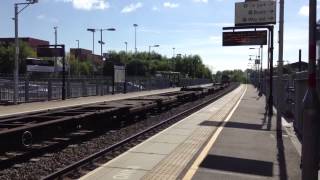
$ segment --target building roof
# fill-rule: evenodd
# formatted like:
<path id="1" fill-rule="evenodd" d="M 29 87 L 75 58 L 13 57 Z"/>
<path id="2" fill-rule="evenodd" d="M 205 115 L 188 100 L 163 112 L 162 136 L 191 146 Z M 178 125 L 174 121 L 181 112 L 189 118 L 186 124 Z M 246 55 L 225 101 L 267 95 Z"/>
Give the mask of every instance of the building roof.
<path id="1" fill-rule="evenodd" d="M 39 39 L 30 37 L 20 37 L 19 40 L 21 40 L 27 43 L 33 48 L 37 48 L 37 46 L 42 45 L 49 45 L 49 41 Z M 5 37 L 7 38 L 0 38 L 0 42 L 3 42 L 7 44 L 7 45 L 11 43 L 14 43 L 15 39 L 16 38 L 11 38 Z"/>

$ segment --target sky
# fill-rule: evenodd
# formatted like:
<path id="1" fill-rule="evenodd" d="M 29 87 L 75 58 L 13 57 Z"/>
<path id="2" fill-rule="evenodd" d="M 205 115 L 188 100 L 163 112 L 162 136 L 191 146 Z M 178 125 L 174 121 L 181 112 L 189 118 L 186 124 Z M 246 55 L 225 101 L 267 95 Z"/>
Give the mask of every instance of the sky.
<path id="1" fill-rule="evenodd" d="M 39 0 L 39 3 L 30 6 L 19 14 L 19 37 L 33 37 L 49 41 L 54 45 L 54 26 L 58 26 L 58 44 L 65 44 L 67 49 L 77 47 L 77 39 L 81 48 L 92 50 L 92 33 L 85 29 L 90 28 L 116 28 L 115 32 L 103 31 L 103 41 L 107 43 L 103 48 L 104 52 L 112 50 L 118 51 L 125 50 L 125 41 L 128 41 L 128 51 L 134 51 L 134 29 L 133 24 L 138 24 L 137 31 L 137 51 L 147 51 L 150 45 L 160 44 L 158 48 L 152 50 L 172 58 L 174 47 L 176 54 L 197 54 L 201 56 L 204 63 L 214 71 L 232 69 L 247 69 L 249 56 L 257 54 L 259 50 L 248 50 L 256 46 L 222 47 L 222 26 L 234 26 L 234 2 L 243 2 L 244 0 L 125 0 Z M 285 63 L 298 61 L 298 50 L 302 48 L 302 59 L 307 62 L 308 36 L 308 0 L 291 0 L 285 2 L 284 49 L 284 57 Z M 12 18 L 14 14 L 14 3 L 25 2 L 25 0 L 0 0 L 0 37 L 14 37 L 14 22 Z M 274 60 L 276 65 L 278 55 L 278 40 L 277 33 L 278 25 L 276 23 L 275 52 Z M 95 53 L 100 55 L 99 33 L 95 33 Z M 266 56 L 267 52 L 265 46 L 264 51 L 264 67 L 266 67 Z"/>

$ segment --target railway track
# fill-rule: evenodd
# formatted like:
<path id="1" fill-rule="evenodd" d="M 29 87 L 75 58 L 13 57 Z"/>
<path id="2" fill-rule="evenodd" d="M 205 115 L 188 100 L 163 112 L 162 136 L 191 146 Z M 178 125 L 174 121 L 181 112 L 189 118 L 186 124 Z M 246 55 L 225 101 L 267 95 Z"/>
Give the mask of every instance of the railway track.
<path id="1" fill-rule="evenodd" d="M 44 179 L 53 179 L 61 177 L 79 167 L 84 167 L 87 162 L 90 162 L 89 170 L 92 166 L 94 159 L 100 159 L 101 155 L 113 152 L 108 158 L 116 156 L 113 151 L 120 152 L 133 146 L 138 142 L 142 141 L 164 128 L 180 119 L 185 115 L 192 113 L 192 112 L 226 93 L 231 90 L 234 86 L 226 87 L 220 85 L 208 88 L 182 88 L 181 91 L 156 95 L 134 98 L 118 101 L 106 102 L 57 110 L 53 111 L 40 112 L 19 117 L 10 117 L 0 119 L 0 139 L 5 137 L 10 138 L 11 142 L 3 146 L 2 153 L 0 153 L 0 167 L 3 169 L 10 167 L 19 168 L 21 162 L 30 161 L 37 161 L 37 157 L 42 155 L 51 154 L 48 152 L 55 152 L 83 141 L 87 140 L 118 128 L 133 124 L 147 116 L 156 116 L 173 107 L 200 99 L 211 94 L 212 98 L 188 110 L 186 110 L 162 122 L 157 123 L 146 129 L 129 137 L 122 139 L 121 142 L 116 142 L 109 145 L 107 149 L 103 150 L 67 167 L 48 176 Z M 2 130 L 1 124 L 8 125 L 9 123 L 19 125 L 15 132 L 14 128 Z M 79 172 L 73 177 L 79 177 Z M 115 137 L 118 132 L 114 131 Z M 109 159 L 103 159 L 104 162 Z M 41 121 L 42 116 L 44 120 Z M 26 124 L 20 123 L 25 122 Z"/>
<path id="2" fill-rule="evenodd" d="M 55 172 L 43 178 L 43 180 L 62 179 L 66 177 L 69 179 L 76 179 L 78 178 L 100 165 L 99 161 L 105 162 L 111 159 L 109 154 L 115 151 L 116 151 L 116 156 L 121 153 L 138 144 L 142 141 L 154 135 L 160 131 L 166 128 L 189 115 L 201 109 L 223 96 L 231 91 L 237 87 L 237 85 L 231 85 L 231 86 L 216 94 L 209 99 L 201 103 L 175 115 L 166 119 L 161 122 L 154 125 L 140 132 L 129 137 L 102 150 L 66 167 Z"/>

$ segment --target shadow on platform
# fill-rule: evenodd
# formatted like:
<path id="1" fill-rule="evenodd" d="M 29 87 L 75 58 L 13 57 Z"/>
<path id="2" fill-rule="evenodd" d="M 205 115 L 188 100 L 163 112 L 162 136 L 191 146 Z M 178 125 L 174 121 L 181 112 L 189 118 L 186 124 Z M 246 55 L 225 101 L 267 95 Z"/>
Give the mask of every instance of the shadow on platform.
<path id="1" fill-rule="evenodd" d="M 224 127 L 231 128 L 250 129 L 248 130 L 262 130 L 266 131 L 267 130 L 263 129 L 263 125 L 257 124 L 242 123 L 238 122 L 232 122 L 230 121 L 226 123 Z M 198 125 L 205 126 L 214 126 L 218 127 L 222 125 L 222 122 L 210 121 L 204 121 Z"/>
<path id="2" fill-rule="evenodd" d="M 229 157 L 209 154 L 203 161 L 200 165 L 200 167 L 216 170 L 247 174 L 264 176 L 269 177 L 273 177 L 273 162 L 261 161 L 258 160 L 244 159 L 236 157 Z M 262 119 L 262 124 L 254 124 L 238 122 L 230 121 L 225 124 L 224 127 L 231 128 L 235 128 L 253 130 L 266 131 L 264 132 L 276 133 L 277 162 L 278 162 L 279 173 L 278 175 L 280 180 L 287 180 L 288 176 L 285 152 L 285 148 L 283 138 L 283 134 L 287 134 L 283 130 L 281 121 L 276 121 L 276 117 L 267 115 L 267 112 L 259 115 L 263 115 Z M 222 125 L 222 122 L 210 121 L 204 121 L 198 125 L 205 126 L 213 126 L 218 127 Z M 272 123 L 275 123 L 276 127 L 275 132 L 272 129 Z"/>
<path id="3" fill-rule="evenodd" d="M 271 162 L 262 161 L 247 159 L 238 158 L 214 155 L 208 155 L 203 161 L 200 165 L 200 167 L 216 170 L 226 171 L 231 172 L 239 173 L 262 176 L 271 177 L 273 176 L 273 163 Z"/>

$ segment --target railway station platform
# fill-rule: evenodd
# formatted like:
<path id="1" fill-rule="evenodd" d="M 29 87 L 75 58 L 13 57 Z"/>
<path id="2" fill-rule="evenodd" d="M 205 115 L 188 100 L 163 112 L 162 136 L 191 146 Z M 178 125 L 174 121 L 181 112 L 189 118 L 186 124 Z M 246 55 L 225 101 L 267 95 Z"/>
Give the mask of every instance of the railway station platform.
<path id="1" fill-rule="evenodd" d="M 136 97 L 143 96 L 158 94 L 170 92 L 178 91 L 181 89 L 179 88 L 169 88 L 167 89 L 144 91 L 134 92 L 123 94 L 119 94 L 100 96 L 94 96 L 75 98 L 64 100 L 65 101 L 59 100 L 49 101 L 37 102 L 27 103 L 15 105 L 3 106 L 0 105 L 0 118 L 3 117 L 15 115 L 19 114 L 34 113 L 41 111 L 51 110 L 77 106 L 85 105 L 103 102 L 107 101 L 111 101 L 124 99 Z"/>
<path id="2" fill-rule="evenodd" d="M 82 180 L 105 179 L 143 179 L 147 180 L 151 179 L 226 179 L 230 180 L 267 179 L 300 179 L 300 158 L 299 143 L 294 135 L 291 124 L 284 121 L 277 123 L 275 116 L 269 118 L 265 112 L 265 96 L 259 97 L 258 93 L 254 87 L 250 85 L 243 85 L 208 106 L 191 115 L 112 160 L 104 164 L 81 178 Z"/>

